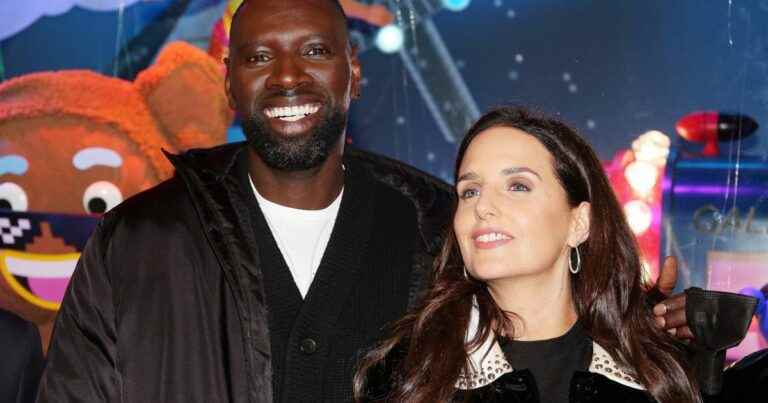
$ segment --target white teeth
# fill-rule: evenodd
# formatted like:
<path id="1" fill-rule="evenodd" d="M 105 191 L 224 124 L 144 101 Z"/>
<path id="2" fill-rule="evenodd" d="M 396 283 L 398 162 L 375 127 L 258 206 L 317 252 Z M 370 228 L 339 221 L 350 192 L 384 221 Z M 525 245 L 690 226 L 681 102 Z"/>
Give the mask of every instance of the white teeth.
<path id="1" fill-rule="evenodd" d="M 282 107 L 268 108 L 264 110 L 265 115 L 270 118 L 278 118 L 285 121 L 296 121 L 315 113 L 320 109 L 320 106 L 315 104 L 304 104 L 306 105 Z"/>
<path id="2" fill-rule="evenodd" d="M 295 116 L 290 116 L 280 117 L 279 119 L 284 121 L 288 121 L 292 122 L 297 121 L 304 118 L 306 116 L 302 115 L 297 115 Z"/>
<path id="3" fill-rule="evenodd" d="M 480 242 L 492 242 L 507 239 L 511 239 L 510 237 L 504 234 L 500 233 L 486 233 L 488 234 L 484 234 L 477 237 L 476 240 Z"/>

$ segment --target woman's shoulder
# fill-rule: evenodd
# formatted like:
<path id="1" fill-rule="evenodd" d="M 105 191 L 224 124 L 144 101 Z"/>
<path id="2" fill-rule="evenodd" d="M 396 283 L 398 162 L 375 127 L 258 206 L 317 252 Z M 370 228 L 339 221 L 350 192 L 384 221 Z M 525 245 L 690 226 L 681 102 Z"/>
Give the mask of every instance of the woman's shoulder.
<path id="1" fill-rule="evenodd" d="M 587 401 L 595 403 L 609 402 L 634 403 L 652 403 L 656 402 L 645 390 L 631 387 L 617 382 L 600 373 L 581 371 L 577 371 L 572 376 L 570 383 L 570 402 L 577 402 Z M 476 389 L 458 390 L 452 402 L 541 402 L 536 382 L 529 370 L 522 369 L 509 372 L 504 374 L 490 383 Z"/>
<path id="2" fill-rule="evenodd" d="M 626 366 L 621 364 L 610 355 L 607 350 L 597 343 L 593 342 L 593 351 L 591 360 L 588 371 L 597 374 L 601 375 L 612 381 L 630 388 L 640 390 L 646 390 L 635 377 L 635 370 Z"/>
<path id="3" fill-rule="evenodd" d="M 471 365 L 468 372 L 463 372 L 456 385 L 457 391 L 457 401 L 479 402 L 538 401 L 535 381 L 530 371 L 523 369 L 515 369 L 507 360 L 497 342 L 490 341 L 470 354 Z M 600 344 L 592 342 L 592 355 L 588 370 L 574 373 L 571 381 L 572 395 L 591 399 L 596 402 L 648 403 L 654 401 L 634 376 L 634 370 L 621 364 L 609 354 Z"/>
<path id="4" fill-rule="evenodd" d="M 461 373 L 456 385 L 457 389 L 476 389 L 491 383 L 514 370 L 513 366 L 507 360 L 497 342 L 489 338 L 481 347 L 470 353 L 470 362 L 469 371 Z M 592 346 L 592 355 L 587 372 L 603 376 L 611 381 L 636 390 L 644 390 L 644 388 L 634 376 L 635 371 L 621 364 L 609 354 L 607 350 L 593 341 Z"/>

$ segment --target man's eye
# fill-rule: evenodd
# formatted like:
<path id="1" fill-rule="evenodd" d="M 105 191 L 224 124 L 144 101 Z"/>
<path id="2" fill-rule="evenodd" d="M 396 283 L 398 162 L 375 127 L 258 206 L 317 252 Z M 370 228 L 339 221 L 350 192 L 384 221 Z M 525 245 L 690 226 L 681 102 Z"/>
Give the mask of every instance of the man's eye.
<path id="1" fill-rule="evenodd" d="M 306 53 L 307 56 L 322 56 L 330 54 L 330 52 L 327 48 L 320 46 L 314 46 L 310 48 L 309 48 Z"/>
<path id="2" fill-rule="evenodd" d="M 268 62 L 271 59 L 269 55 L 262 53 L 258 53 L 260 54 L 257 54 L 246 57 L 246 62 L 250 64 L 255 64 L 253 63 L 259 64 Z"/>
<path id="3" fill-rule="evenodd" d="M 462 199 L 466 199 L 477 196 L 479 193 L 478 189 L 470 188 L 459 192 L 459 197 Z"/>

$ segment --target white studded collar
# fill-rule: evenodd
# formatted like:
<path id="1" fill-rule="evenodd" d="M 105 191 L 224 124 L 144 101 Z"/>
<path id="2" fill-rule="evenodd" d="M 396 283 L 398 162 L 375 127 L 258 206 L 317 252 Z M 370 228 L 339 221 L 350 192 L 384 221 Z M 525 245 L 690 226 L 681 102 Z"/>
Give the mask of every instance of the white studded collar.
<path id="1" fill-rule="evenodd" d="M 469 353 L 470 367 L 468 372 L 462 371 L 455 385 L 457 389 L 467 390 L 480 388 L 493 382 L 502 376 L 513 371 L 512 366 L 507 360 L 500 346 L 496 340 L 495 334 L 491 334 L 477 349 Z M 632 375 L 632 371 L 621 366 L 612 358 L 608 352 L 597 343 L 593 342 L 593 351 L 588 372 L 600 374 L 617 383 L 639 390 L 646 390 Z M 479 324 L 479 312 L 473 304 L 468 331 L 465 340 L 470 341 L 477 332 Z"/>

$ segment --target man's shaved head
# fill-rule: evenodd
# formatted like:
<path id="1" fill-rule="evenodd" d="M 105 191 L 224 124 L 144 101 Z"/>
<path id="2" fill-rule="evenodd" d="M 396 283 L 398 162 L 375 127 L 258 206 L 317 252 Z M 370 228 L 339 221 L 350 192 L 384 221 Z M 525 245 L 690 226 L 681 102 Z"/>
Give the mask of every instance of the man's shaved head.
<path id="1" fill-rule="evenodd" d="M 320 3 L 324 2 L 331 5 L 338 11 L 344 22 L 345 32 L 347 29 L 347 24 L 346 26 L 347 17 L 345 12 L 339 1 L 340 0 L 301 0 L 304 1 L 314 1 Z M 237 18 L 243 9 L 250 3 L 256 2 L 264 0 L 244 0 L 237 9 L 232 17 L 231 26 L 232 28 L 236 25 Z"/>

